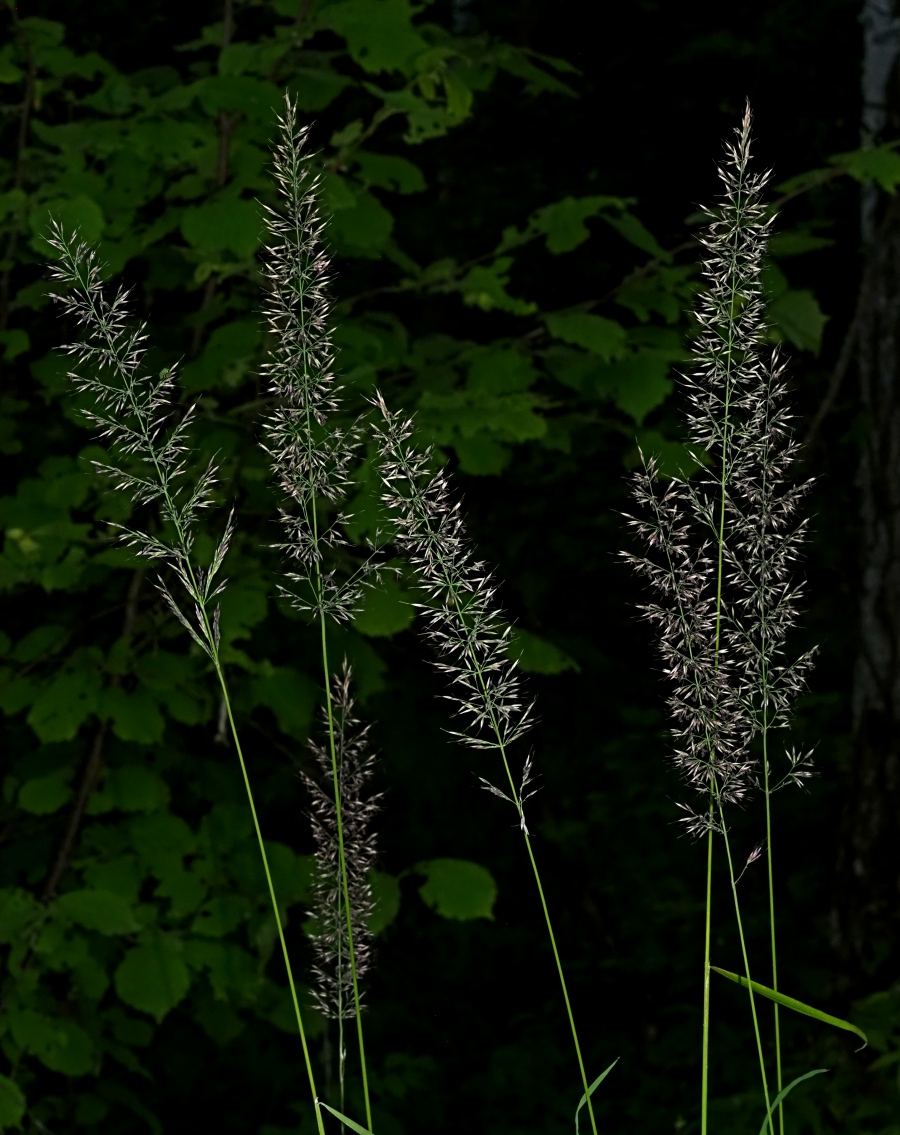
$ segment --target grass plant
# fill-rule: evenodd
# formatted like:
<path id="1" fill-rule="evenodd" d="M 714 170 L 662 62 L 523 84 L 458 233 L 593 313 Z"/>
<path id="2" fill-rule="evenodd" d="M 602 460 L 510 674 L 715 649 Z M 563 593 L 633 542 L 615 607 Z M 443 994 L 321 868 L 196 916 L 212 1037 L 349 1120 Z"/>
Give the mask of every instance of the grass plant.
<path id="1" fill-rule="evenodd" d="M 86 334 L 63 349 L 76 363 L 70 375 L 79 391 L 90 396 L 93 407 L 82 412 L 108 442 L 114 459 L 109 463 L 94 461 L 95 469 L 109 477 L 118 490 L 130 496 L 134 507 L 158 504 L 161 531 L 118 525 L 122 539 L 141 556 L 160 565 L 157 586 L 171 611 L 210 661 L 218 683 L 241 770 L 282 953 L 320 1135 L 325 1133 L 305 1028 L 251 783 L 236 724 L 220 647 L 220 609 L 216 601 L 226 583 L 219 575 L 234 531 L 230 516 L 209 565 L 202 568 L 193 552 L 199 515 L 212 505 L 217 470 L 212 460 L 192 483 L 188 474 L 193 406 L 173 426 L 176 368 L 164 369 L 157 378 L 143 371 L 146 326 L 129 324 L 128 293 L 121 287 L 110 300 L 105 292 L 95 251 L 55 225 L 50 241 L 58 257 L 51 277 L 67 289 L 55 298 Z M 174 595 L 165 576 L 167 570 L 187 599 L 186 611 Z"/>
<path id="2" fill-rule="evenodd" d="M 691 478 L 678 476 L 663 485 L 652 457 L 635 476 L 634 495 L 642 509 L 641 519 L 629 518 L 649 550 L 647 557 L 624 554 L 662 597 L 642 610 L 658 628 L 665 672 L 675 685 L 669 703 L 674 721 L 675 762 L 704 803 L 683 806 L 687 830 L 707 843 L 701 1093 L 701 1133 L 706 1135 L 708 1124 L 712 893 L 714 837 L 722 836 L 770 1131 L 774 1135 L 766 1062 L 755 998 L 728 818 L 728 806 L 743 803 L 757 785 L 764 794 L 772 988 L 778 990 L 772 845 L 771 794 L 784 783 L 801 783 L 809 773 L 807 758 L 788 753 L 788 771 L 776 785 L 770 773 L 772 730 L 786 726 L 791 702 L 802 687 L 813 656 L 810 652 L 787 666 L 781 660 L 785 639 L 795 620 L 799 590 L 790 573 L 804 535 L 805 522 L 793 523 L 798 502 L 810 486 L 785 480 L 796 454 L 786 407 L 782 363 L 767 345 L 761 270 L 773 214 L 761 200 L 769 175 L 751 173 L 751 116 L 748 108 L 719 173 L 725 193 L 708 215 L 703 272 L 706 285 L 696 313 L 698 328 L 692 372 L 683 379 L 689 442 L 701 471 Z M 783 1077 L 778 1005 L 774 1004 L 778 1114 L 783 1133 Z M 751 744 L 759 737 L 763 755 L 758 759 Z"/>
<path id="3" fill-rule="evenodd" d="M 345 429 L 333 424 L 339 405 L 330 322 L 330 260 L 322 239 L 324 223 L 319 208 L 320 179 L 308 147 L 308 128 L 299 126 L 296 107 L 287 97 L 274 153 L 274 176 L 282 210 L 266 209 L 270 241 L 266 262 L 267 295 L 263 311 L 275 346 L 265 372 L 275 407 L 266 420 L 266 446 L 279 484 L 291 507 L 280 511 L 286 540 L 280 545 L 290 565 L 282 591 L 294 607 L 318 624 L 332 790 L 333 815 L 346 935 L 334 940 L 346 944 L 353 1007 L 342 1007 L 337 1020 L 355 1018 L 367 1128 L 373 1127 L 359 987 L 360 965 L 356 938 L 365 917 L 354 913 L 354 890 L 361 899 L 360 885 L 352 883 L 342 803 L 339 715 L 334 704 L 327 632 L 329 620 L 347 621 L 359 607 L 365 584 L 376 570 L 372 556 L 349 562 L 349 570 L 340 574 L 326 559 L 348 549 L 343 529 L 348 518 L 341 505 L 349 486 L 348 476 L 361 436 L 356 426 Z"/>
<path id="4" fill-rule="evenodd" d="M 558 974 L 593 1134 L 597 1131 L 591 1096 L 602 1076 L 592 1086 L 588 1081 L 580 1041 L 546 896 L 525 816 L 525 802 L 531 794 L 532 758 L 527 755 L 518 778 L 514 777 L 508 749 L 531 729 L 534 705 L 526 699 L 515 661 L 510 656 L 510 626 L 496 600 L 496 584 L 486 566 L 476 558 L 467 538 L 458 502 L 453 500 L 447 470 L 435 467 L 433 449 L 418 450 L 412 443 L 414 421 L 388 408 L 382 398 L 376 398 L 382 419 L 380 438 L 385 506 L 396 528 L 395 543 L 414 568 L 426 600 L 420 604 L 428 638 L 439 659 L 437 667 L 447 680 L 460 725 L 451 735 L 470 748 L 495 752 L 500 758 L 507 792 L 481 777 L 483 788 L 515 806 Z"/>

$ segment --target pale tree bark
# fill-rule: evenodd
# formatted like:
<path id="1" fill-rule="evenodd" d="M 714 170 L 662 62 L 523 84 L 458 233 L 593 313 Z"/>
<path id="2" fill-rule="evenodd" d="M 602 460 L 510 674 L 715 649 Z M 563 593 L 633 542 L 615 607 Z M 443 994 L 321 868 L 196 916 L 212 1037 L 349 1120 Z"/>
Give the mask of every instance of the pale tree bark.
<path id="1" fill-rule="evenodd" d="M 900 947 L 900 196 L 886 200 L 875 187 L 867 187 L 862 198 L 861 225 L 865 262 L 857 313 L 857 361 L 861 401 L 866 423 L 859 468 L 861 559 L 859 599 L 858 649 L 853 686 L 853 761 L 842 821 L 834 918 L 835 943 L 842 957 L 850 986 L 860 990 L 880 982 L 883 968 Z M 900 109 L 897 86 L 900 27 L 894 0 L 867 0 L 863 7 L 864 42 L 862 144 L 896 136 Z"/>

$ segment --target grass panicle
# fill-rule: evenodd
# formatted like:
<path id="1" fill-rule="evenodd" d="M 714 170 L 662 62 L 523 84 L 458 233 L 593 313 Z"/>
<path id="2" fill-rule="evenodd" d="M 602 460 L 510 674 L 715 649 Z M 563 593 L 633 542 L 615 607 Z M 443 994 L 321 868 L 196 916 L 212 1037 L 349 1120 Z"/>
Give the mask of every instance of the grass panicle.
<path id="1" fill-rule="evenodd" d="M 241 770 L 283 956 L 319 1133 L 325 1133 L 295 982 L 250 780 L 233 712 L 224 667 L 220 656 L 219 607 L 213 603 L 225 585 L 218 577 L 234 530 L 231 516 L 206 570 L 193 557 L 196 526 L 201 512 L 212 504 L 217 467 L 211 461 L 191 484 L 188 466 L 193 406 L 175 423 L 174 389 L 175 367 L 162 371 L 157 378 L 142 371 L 147 336 L 145 325 L 131 326 L 127 292 L 121 287 L 110 301 L 103 288 L 101 270 L 93 249 L 55 225 L 49 241 L 58 259 L 50 277 L 68 289 L 54 298 L 85 332 L 85 337 L 62 348 L 77 364 L 70 376 L 79 391 L 91 397 L 93 407 L 82 412 L 110 443 L 114 462 L 94 462 L 96 470 L 110 477 L 118 490 L 130 495 L 134 506 L 158 504 L 163 534 L 117 524 L 121 536 L 137 553 L 171 570 L 187 596 L 190 614 L 186 614 L 161 576 L 156 583 L 171 610 L 209 658 L 216 675 Z"/>
<path id="2" fill-rule="evenodd" d="M 453 499 L 447 472 L 436 465 L 433 449 L 418 450 L 413 443 L 414 421 L 389 409 L 379 395 L 375 403 L 381 415 L 380 438 L 381 466 L 386 510 L 395 528 L 395 544 L 415 570 L 425 600 L 418 605 L 426 627 L 425 634 L 437 653 L 437 668 L 446 678 L 460 727 L 450 732 L 459 742 L 478 750 L 494 750 L 500 757 L 509 794 L 481 777 L 483 787 L 515 806 L 542 908 L 566 1008 L 593 1133 L 597 1131 L 591 1095 L 565 977 L 524 810 L 532 775 L 532 756 L 525 758 L 519 778 L 513 777 L 508 748 L 527 734 L 534 722 L 533 704 L 525 695 L 516 662 L 509 655 L 511 628 L 496 599 L 497 585 L 485 564 L 477 559 L 466 534 L 459 502 Z"/>
<path id="3" fill-rule="evenodd" d="M 315 842 L 316 869 L 310 914 L 316 928 L 311 934 L 314 957 L 312 992 L 315 1005 L 325 1017 L 338 1022 L 338 1059 L 341 1107 L 344 1111 L 344 1083 L 345 1051 L 343 1025 L 356 1014 L 344 902 L 342 866 L 332 782 L 331 747 L 310 740 L 309 747 L 320 776 L 301 774 L 312 799 L 311 823 Z M 357 718 L 351 691 L 352 668 L 345 661 L 342 673 L 331 679 L 340 801 L 357 979 L 362 981 L 371 963 L 373 938 L 369 925 L 374 906 L 370 875 L 376 856 L 376 838 L 372 823 L 379 812 L 381 797 L 370 789 L 376 760 L 369 747 L 369 726 L 362 726 Z"/>
<path id="4" fill-rule="evenodd" d="M 641 609 L 657 628 L 664 669 L 674 688 L 669 700 L 675 742 L 674 761 L 703 803 L 683 802 L 687 829 L 708 841 L 704 985 L 701 1132 L 706 1133 L 708 1115 L 709 1000 L 713 835 L 723 837 L 745 971 L 751 977 L 725 807 L 746 801 L 755 787 L 765 796 L 773 980 L 777 974 L 774 912 L 770 796 L 782 783 L 801 783 L 809 774 L 808 757 L 789 753 L 785 776 L 773 784 L 770 774 L 769 732 L 787 724 L 791 702 L 803 687 L 812 652 L 786 665 L 781 659 L 786 638 L 794 624 L 801 589 L 791 575 L 805 531 L 805 521 L 795 521 L 798 503 L 810 486 L 787 480 L 797 449 L 791 438 L 782 362 L 767 343 L 761 270 L 774 214 L 761 199 L 770 175 L 751 173 L 751 116 L 748 108 L 719 172 L 724 194 L 707 215 L 709 223 L 703 242 L 705 288 L 699 299 L 693 369 L 683 378 L 689 444 L 700 470 L 693 477 L 677 476 L 664 483 L 651 456 L 635 476 L 633 491 L 641 515 L 628 518 L 647 550 L 645 555 L 623 554 L 650 583 L 659 598 Z M 752 987 L 748 987 L 766 1106 L 769 1102 L 766 1070 Z M 782 1088 L 780 1035 L 776 1010 L 777 1090 Z M 753 742 L 761 736 L 761 760 Z"/>
<path id="5" fill-rule="evenodd" d="M 332 697 L 327 628 L 329 620 L 346 621 L 358 610 L 367 582 L 372 582 L 378 570 L 374 554 L 354 559 L 344 532 L 349 516 L 343 508 L 362 435 L 357 424 L 344 428 L 337 417 L 340 405 L 331 334 L 330 259 L 323 241 L 324 222 L 318 202 L 322 184 L 309 148 L 308 128 L 299 126 L 296 106 L 286 96 L 273 163 L 280 207 L 265 209 L 269 236 L 265 265 L 268 290 L 263 310 L 274 348 L 264 371 L 274 405 L 265 424 L 265 444 L 277 481 L 290 506 L 279 511 L 286 538 L 279 546 L 289 564 L 282 592 L 296 608 L 318 623 L 338 857 L 341 874 L 346 937 L 367 1127 L 373 1127 L 360 999 L 352 897 L 342 809 L 336 712 Z"/>

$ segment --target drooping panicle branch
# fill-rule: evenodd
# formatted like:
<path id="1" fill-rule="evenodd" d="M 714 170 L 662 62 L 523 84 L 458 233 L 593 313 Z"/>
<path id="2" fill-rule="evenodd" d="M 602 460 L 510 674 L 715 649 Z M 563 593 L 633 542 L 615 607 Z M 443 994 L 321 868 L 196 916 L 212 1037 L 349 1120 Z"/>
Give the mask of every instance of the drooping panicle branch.
<path id="1" fill-rule="evenodd" d="M 135 506 L 158 502 L 163 529 L 160 535 L 117 524 L 123 540 L 141 555 L 171 568 L 189 598 L 192 616 L 185 614 L 162 579 L 156 583 L 172 611 L 202 649 L 212 657 L 218 646 L 219 607 L 212 606 L 225 584 L 218 576 L 234 531 L 230 516 L 207 570 L 191 563 L 196 526 L 202 511 L 213 503 L 213 489 L 217 480 L 217 467 L 212 460 L 190 487 L 186 475 L 193 406 L 173 425 L 176 367 L 166 368 L 156 377 L 142 371 L 147 336 L 145 324 L 130 325 L 129 293 L 120 287 L 110 300 L 103 286 L 95 251 L 54 224 L 49 242 L 58 256 L 50 276 L 69 290 L 53 297 L 86 333 L 83 338 L 62 348 L 75 361 L 76 369 L 69 375 L 80 392 L 90 394 L 93 407 L 81 411 L 109 443 L 114 460 L 91 462 L 99 472 L 109 477 L 117 489 L 130 495 Z"/>
<path id="2" fill-rule="evenodd" d="M 388 409 L 380 395 L 377 401 L 382 417 L 380 444 L 386 509 L 397 529 L 395 541 L 416 572 L 426 600 L 418 606 L 427 625 L 427 635 L 440 660 L 435 664 L 449 681 L 450 695 L 462 724 L 453 735 L 474 749 L 505 749 L 531 729 L 533 707 L 524 696 L 516 663 L 509 656 L 511 629 L 496 600 L 496 583 L 483 562 L 477 560 L 467 538 L 458 502 L 452 500 L 446 471 L 434 468 L 433 450 L 418 450 L 412 445 L 413 421 Z"/>
<path id="3" fill-rule="evenodd" d="M 345 661 L 342 673 L 334 677 L 332 684 L 335 742 L 346 865 L 357 978 L 362 980 L 370 966 L 372 953 L 372 936 L 369 926 L 373 903 L 369 873 L 376 859 L 376 837 L 372 824 L 380 808 L 381 795 L 372 793 L 370 786 L 376 760 L 369 748 L 369 726 L 361 726 L 356 716 L 351 691 L 351 669 Z M 301 774 L 313 800 L 311 818 L 315 844 L 316 872 L 311 913 L 317 928 L 311 937 L 315 954 L 313 995 L 317 1006 L 326 1018 L 344 1020 L 355 1017 L 349 940 L 345 912 L 336 809 L 332 788 L 332 763 L 330 746 L 311 741 L 309 747 L 320 772 L 319 778 Z"/>

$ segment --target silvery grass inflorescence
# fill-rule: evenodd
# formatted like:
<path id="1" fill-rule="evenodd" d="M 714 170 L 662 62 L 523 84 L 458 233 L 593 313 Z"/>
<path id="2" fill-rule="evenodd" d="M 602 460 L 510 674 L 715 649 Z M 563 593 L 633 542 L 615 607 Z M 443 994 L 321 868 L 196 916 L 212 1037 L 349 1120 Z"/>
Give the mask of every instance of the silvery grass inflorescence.
<path id="1" fill-rule="evenodd" d="M 418 605 L 426 626 L 425 634 L 438 655 L 437 668 L 448 679 L 449 693 L 444 696 L 454 705 L 461 726 L 450 734 L 470 748 L 495 751 L 500 756 L 509 794 L 480 777 L 484 788 L 515 806 L 538 892 L 557 968 L 585 1094 L 578 1109 L 587 1104 L 593 1134 L 597 1132 L 591 1096 L 603 1076 L 589 1086 L 561 961 L 524 811 L 532 774 L 531 756 L 525 759 L 519 779 L 514 778 L 507 749 L 529 732 L 534 720 L 533 703 L 525 696 L 516 662 L 510 657 L 511 627 L 496 599 L 497 585 L 483 562 L 477 559 L 466 534 L 459 503 L 452 498 L 447 470 L 436 466 L 433 448 L 421 450 L 413 445 L 414 421 L 389 409 L 379 394 L 374 401 L 382 420 L 378 431 L 385 507 L 395 527 L 394 543 L 414 568 L 425 601 Z"/>
<path id="2" fill-rule="evenodd" d="M 343 1022 L 356 1016 L 350 956 L 350 940 L 345 916 L 341 851 L 332 781 L 331 747 L 310 740 L 309 747 L 319 771 L 319 778 L 301 773 L 312 799 L 311 821 L 315 844 L 314 898 L 310 913 L 316 928 L 310 933 L 315 957 L 313 995 L 316 1006 L 325 1017 L 338 1022 L 338 1058 L 341 1104 L 343 1110 L 345 1055 Z M 369 925 L 374 906 L 370 876 L 376 858 L 376 837 L 372 824 L 380 808 L 381 796 L 370 789 L 376 760 L 369 747 L 369 725 L 362 726 L 357 718 L 351 691 L 351 668 L 345 660 L 342 673 L 332 679 L 335 744 L 342 823 L 343 849 L 346 865 L 357 981 L 362 981 L 371 964 L 373 938 Z"/>
<path id="3" fill-rule="evenodd" d="M 157 378 L 141 372 L 147 335 L 145 325 L 129 326 L 128 292 L 121 287 L 110 301 L 105 294 L 95 251 L 54 224 L 49 241 L 59 259 L 50 276 L 72 290 L 55 298 L 86 332 L 86 338 L 62 348 L 90 373 L 69 373 L 79 391 L 92 396 L 94 408 L 82 412 L 110 443 L 119 463 L 93 462 L 98 471 L 110 476 L 118 489 L 130 495 L 134 505 L 159 504 L 163 535 L 117 524 L 123 539 L 141 555 L 171 569 L 188 597 L 190 614 L 186 615 L 161 577 L 156 584 L 174 614 L 210 659 L 219 684 L 242 774 L 281 948 L 320 1135 L 324 1130 L 303 1021 L 281 919 L 246 763 L 234 717 L 224 668 L 220 654 L 219 606 L 211 606 L 225 585 L 217 579 L 233 533 L 231 516 L 206 570 L 193 557 L 195 530 L 201 511 L 211 505 L 217 470 L 212 460 L 191 486 L 187 467 L 193 406 L 173 426 L 175 367 L 162 371 Z"/>
<path id="4" fill-rule="evenodd" d="M 702 1109 L 701 1131 L 707 1126 L 712 835 L 723 835 L 747 977 L 749 970 L 729 840 L 725 806 L 745 802 L 755 786 L 765 793 L 773 983 L 777 988 L 772 881 L 770 796 L 777 787 L 809 777 L 808 757 L 787 751 L 788 770 L 775 784 L 770 778 L 769 733 L 788 724 L 791 704 L 803 687 L 814 653 L 783 663 L 784 640 L 795 623 L 801 587 L 790 575 L 805 534 L 806 521 L 795 519 L 798 503 L 810 486 L 787 481 L 798 450 L 792 437 L 779 352 L 767 347 L 761 268 L 774 213 L 761 200 L 769 175 L 749 172 L 751 115 L 748 109 L 719 173 L 725 193 L 708 216 L 703 274 L 707 286 L 699 301 L 693 370 L 681 380 L 687 403 L 688 445 L 699 472 L 662 481 L 652 456 L 635 475 L 633 492 L 642 516 L 627 518 L 648 549 L 645 556 L 622 553 L 649 580 L 660 598 L 641 609 L 657 628 L 665 673 L 674 686 L 669 701 L 675 741 L 674 761 L 703 803 L 682 803 L 689 832 L 708 838 Z M 768 1091 L 752 992 L 751 1001 L 767 1107 Z M 781 1089 L 781 1059 L 776 1007 L 778 1085 Z M 762 739 L 762 761 L 751 746 L 756 736 Z"/>
<path id="5" fill-rule="evenodd" d="M 362 437 L 358 425 L 344 429 L 333 420 L 341 407 L 334 370 L 334 350 L 331 336 L 330 259 L 323 243 L 324 224 L 319 205 L 321 181 L 308 148 L 308 128 L 298 125 L 296 106 L 286 96 L 273 163 L 281 209 L 265 209 L 269 238 L 265 267 L 268 290 L 263 309 L 273 342 L 272 359 L 264 368 L 274 406 L 265 423 L 265 445 L 279 485 L 291 507 L 279 510 L 286 539 L 279 545 L 290 566 L 285 575 L 289 585 L 279 588 L 294 606 L 318 623 L 322 666 L 338 868 L 340 872 L 347 961 L 357 1035 L 367 1126 L 371 1129 L 372 1119 L 358 980 L 363 959 L 357 954 L 356 932 L 362 920 L 354 910 L 353 872 L 344 826 L 338 730 L 328 653 L 327 620 L 346 621 L 358 610 L 366 583 L 376 579 L 378 570 L 373 554 L 352 561 L 343 528 L 350 518 L 342 506 L 350 486 L 350 471 Z M 340 570 L 331 561 L 340 556 Z"/>

